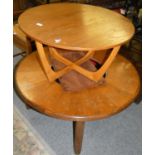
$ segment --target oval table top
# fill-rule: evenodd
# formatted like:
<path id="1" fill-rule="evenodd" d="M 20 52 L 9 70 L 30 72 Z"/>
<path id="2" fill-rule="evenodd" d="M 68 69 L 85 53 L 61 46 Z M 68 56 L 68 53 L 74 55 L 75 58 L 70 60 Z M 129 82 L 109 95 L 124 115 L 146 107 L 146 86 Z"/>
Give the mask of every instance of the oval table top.
<path id="1" fill-rule="evenodd" d="M 140 87 L 140 80 L 137 72 L 135 68 L 127 59 L 120 55 L 117 55 L 115 59 L 112 63 L 108 70 L 108 73 L 106 78 L 106 82 L 99 86 L 94 88 L 85 89 L 79 92 L 68 92 L 64 91 L 59 83 L 55 82 L 49 82 L 40 65 L 38 58 L 37 52 L 33 52 L 21 61 L 16 69 L 15 76 L 15 80 L 18 92 L 25 102 L 35 109 L 47 115 L 58 118 L 66 120 L 77 121 L 85 121 L 96 120 L 104 118 L 110 116 L 119 112 L 131 104 L 134 99 L 138 95 Z"/>
<path id="2" fill-rule="evenodd" d="M 135 30 L 133 25 L 130 20 L 116 12 L 100 7 L 90 5 L 73 3 L 58 3 L 54 4 L 48 4 L 35 7 L 27 10 L 20 15 L 18 22 L 21 29 L 30 37 L 40 42 L 50 46 L 64 49 L 75 50 L 99 50 L 108 49 L 124 43 L 131 39 L 133 35 Z"/>

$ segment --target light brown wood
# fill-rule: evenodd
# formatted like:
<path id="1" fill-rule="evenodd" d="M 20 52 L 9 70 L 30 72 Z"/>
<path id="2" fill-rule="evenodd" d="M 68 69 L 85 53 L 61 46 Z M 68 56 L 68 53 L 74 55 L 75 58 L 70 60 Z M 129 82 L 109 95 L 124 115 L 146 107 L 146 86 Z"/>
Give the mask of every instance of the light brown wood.
<path id="1" fill-rule="evenodd" d="M 19 48 L 23 51 L 27 53 L 25 54 L 28 54 L 32 52 L 31 40 L 21 31 L 18 24 L 15 24 L 13 28 L 13 43 Z"/>
<path id="2" fill-rule="evenodd" d="M 53 81 L 52 80 L 55 79 L 55 73 L 51 70 L 51 66 L 50 63 L 49 63 L 44 50 L 43 45 L 38 42 L 36 42 L 36 47 L 37 47 L 40 60 L 42 67 L 49 81 Z M 53 76 L 53 79 L 52 78 Z"/>
<path id="3" fill-rule="evenodd" d="M 44 5 L 27 10 L 21 15 L 18 21 L 20 27 L 26 35 L 34 39 L 35 40 L 38 51 L 29 55 L 20 62 L 15 73 L 15 77 L 16 87 L 20 95 L 26 103 L 35 109 L 47 115 L 61 119 L 74 121 L 74 143 L 75 153 L 79 154 L 81 150 L 84 127 L 84 121 L 89 121 L 101 119 L 111 116 L 119 112 L 131 104 L 138 94 L 140 87 L 140 82 L 138 74 L 133 65 L 125 58 L 117 54 L 122 44 L 130 40 L 134 33 L 134 28 L 132 23 L 126 18 L 117 13 L 104 8 L 82 4 L 68 3 L 58 3 L 56 4 Z M 107 73 L 106 80 L 99 86 L 74 92 L 68 92 L 63 89 L 60 83 L 55 80 L 72 70 L 75 71 L 96 82 L 100 80 L 103 74 Z M 103 63 L 99 70 L 91 72 L 81 67 L 80 64 L 94 57 L 98 62 Z M 59 52 L 59 50 L 65 50 L 77 52 L 80 51 L 87 52 L 83 57 L 75 61 L 63 57 Z M 52 69 L 52 61 L 49 60 L 49 56 L 64 64 L 66 66 L 57 71 Z M 42 45 L 48 45 L 47 49 Z"/>
<path id="4" fill-rule="evenodd" d="M 115 59 L 112 63 L 107 72 L 108 72 L 105 83 L 95 88 L 90 89 L 86 89 L 79 92 L 67 92 L 63 90 L 60 84 L 54 81 L 50 83 L 40 65 L 38 55 L 36 52 L 34 52 L 23 59 L 20 63 L 15 73 L 15 78 L 17 89 L 20 94 L 26 103 L 37 110 L 47 115 L 58 118 L 67 120 L 76 121 L 85 121 L 96 120 L 104 118 L 110 116 L 119 112 L 131 104 L 132 102 L 138 94 L 140 86 L 140 82 L 138 74 L 135 68 L 128 60 L 118 54 Z"/>
<path id="5" fill-rule="evenodd" d="M 45 49 L 44 49 L 42 44 L 36 41 L 36 45 L 38 50 L 40 60 L 44 71 L 49 81 L 51 82 L 62 76 L 68 72 L 72 70 L 74 70 L 80 73 L 86 77 L 96 82 L 98 82 L 102 77 L 105 73 L 110 65 L 114 59 L 120 48 L 120 46 L 118 46 L 114 47 L 114 48 L 109 55 L 106 61 L 103 63 L 101 68 L 95 72 L 92 72 L 85 69 L 79 66 L 81 64 L 93 57 L 95 51 L 88 51 L 83 57 L 78 60 L 74 62 L 71 61 L 61 56 L 55 48 L 49 48 L 50 55 L 54 58 L 58 60 L 64 64 L 67 65 L 66 67 L 56 72 L 52 70 L 51 69 L 51 63 L 48 62 L 48 59 L 45 53 L 46 52 L 47 52 L 47 48 L 45 52 Z M 105 52 L 104 50 L 103 53 Z"/>
<path id="6" fill-rule="evenodd" d="M 84 130 L 85 122 L 73 122 L 73 136 L 74 148 L 75 154 L 80 154 L 82 146 L 82 142 L 84 133 Z"/>
<path id="7" fill-rule="evenodd" d="M 74 70 L 80 73 L 90 79 L 97 82 L 98 81 L 100 80 L 102 76 L 103 76 L 114 59 L 120 48 L 120 46 L 118 46 L 114 48 L 111 52 L 111 53 L 105 62 L 100 69 L 95 72 L 91 72 L 77 65 L 81 64 L 91 58 L 92 58 L 95 52 L 96 51 L 88 51 L 86 55 L 80 59 L 75 62 L 72 62 L 64 58 L 57 53 L 56 49 L 52 48 L 49 48 L 52 50 L 50 50 L 52 57 L 56 58 L 56 59 L 65 64 L 71 69 L 69 70 Z M 65 74 L 67 72 L 66 70 Z"/>
<path id="8" fill-rule="evenodd" d="M 87 51 L 94 50 L 102 50 L 112 48 L 116 46 L 121 45 L 129 40 L 133 36 L 134 32 L 134 27 L 132 23 L 128 19 L 117 13 L 107 9 L 100 7 L 93 6 L 84 4 L 66 3 L 59 3 L 55 4 L 49 4 L 36 7 L 29 9 L 21 14 L 18 21 L 21 29 L 30 37 L 42 43 L 53 47 L 72 50 L 83 50 Z"/>

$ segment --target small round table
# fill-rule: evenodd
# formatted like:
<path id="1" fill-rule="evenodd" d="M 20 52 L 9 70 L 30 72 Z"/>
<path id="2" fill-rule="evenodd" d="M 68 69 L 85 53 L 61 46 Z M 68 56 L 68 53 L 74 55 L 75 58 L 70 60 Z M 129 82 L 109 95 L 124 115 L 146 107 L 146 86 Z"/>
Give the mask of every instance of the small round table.
<path id="1" fill-rule="evenodd" d="M 138 74 L 134 66 L 125 58 L 121 55 L 117 54 L 121 45 L 130 40 L 134 33 L 134 28 L 131 22 L 126 18 L 117 13 L 104 8 L 82 4 L 66 3 L 60 3 L 56 4 L 49 4 L 29 9 L 20 16 L 18 22 L 21 29 L 25 33 L 36 42 L 37 50 L 24 58 L 21 61 L 16 69 L 15 78 L 16 86 L 19 94 L 28 105 L 40 112 L 49 116 L 60 119 L 73 121 L 74 149 L 76 154 L 80 154 L 84 129 L 84 123 L 87 121 L 93 121 L 105 118 L 113 115 L 128 107 L 137 96 L 140 88 L 140 82 Z M 63 90 L 60 84 L 55 80 L 72 70 L 75 70 L 89 79 L 96 82 L 102 78 L 104 73 L 108 73 L 103 84 L 96 87 L 75 92 L 68 92 Z M 98 71 L 92 72 L 82 68 L 79 65 L 92 57 L 97 53 L 97 57 L 102 58 L 105 51 L 111 49 L 110 53 Z M 79 52 L 80 51 L 86 52 L 85 56 L 79 60 L 74 62 L 70 61 L 63 57 L 58 52 L 59 49 L 63 49 L 64 52 L 69 51 Z M 48 60 L 47 50 L 50 55 L 66 65 L 64 68 L 56 72 L 52 70 L 51 65 Z"/>

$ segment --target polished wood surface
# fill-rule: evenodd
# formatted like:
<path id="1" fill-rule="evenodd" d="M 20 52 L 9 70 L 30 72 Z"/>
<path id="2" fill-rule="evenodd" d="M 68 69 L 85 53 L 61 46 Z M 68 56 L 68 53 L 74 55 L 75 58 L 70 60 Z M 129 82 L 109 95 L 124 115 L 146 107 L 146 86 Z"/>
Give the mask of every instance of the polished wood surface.
<path id="1" fill-rule="evenodd" d="M 95 51 L 88 51 L 83 57 L 78 60 L 74 62 L 72 62 L 66 59 L 60 55 L 58 53 L 56 49 L 52 48 L 50 48 L 50 53 L 53 58 L 55 58 L 64 64 L 65 64 L 68 66 L 61 71 L 63 72 L 65 70 L 70 71 L 70 70 L 74 70 L 80 73 L 86 77 L 92 80 L 97 82 L 98 81 L 100 80 L 102 76 L 103 76 L 114 59 L 120 48 L 120 46 L 116 46 L 111 52 L 109 56 L 106 60 L 104 64 L 103 64 L 101 68 L 96 71 L 92 72 L 85 69 L 79 66 L 79 64 L 81 64 L 93 57 L 95 53 Z M 53 79 L 52 76 L 51 79 Z M 68 70 L 67 69 L 68 67 Z"/>
<path id="2" fill-rule="evenodd" d="M 16 23 L 13 27 L 13 43 L 19 48 L 23 51 L 27 53 L 25 54 L 28 54 L 32 52 L 32 48 L 31 41 L 22 31 L 19 27 L 18 23 L 17 25 Z M 21 53 L 23 53 L 22 51 Z M 20 54 L 19 52 L 18 54 Z"/>
<path id="3" fill-rule="evenodd" d="M 84 130 L 85 122 L 73 122 L 73 136 L 74 148 L 75 154 L 80 154 L 82 146 L 82 142 L 84 133 Z"/>
<path id="4" fill-rule="evenodd" d="M 119 14 L 107 9 L 89 5 L 70 3 L 58 3 L 56 4 L 50 4 L 32 8 L 24 12 L 19 18 L 19 26 L 26 35 L 35 40 L 37 50 L 38 51 L 30 54 L 21 61 L 16 69 L 15 76 L 16 88 L 23 100 L 31 107 L 46 115 L 61 119 L 73 121 L 74 150 L 76 154 L 80 154 L 82 143 L 85 121 L 91 121 L 105 118 L 113 115 L 128 107 L 137 96 L 140 88 L 140 82 L 138 74 L 133 65 L 126 59 L 122 56 L 117 54 L 122 44 L 130 40 L 134 33 L 134 28 L 132 23 L 126 18 Z M 65 91 L 62 86 L 63 83 L 56 81 L 72 71 L 74 71 L 95 83 L 102 79 L 106 72 L 106 77 L 101 84 L 95 87 L 82 89 L 79 91 Z M 97 70 L 89 70 L 81 67 L 80 65 L 91 59 L 95 59 L 99 62 L 100 68 L 94 68 Z M 86 54 L 75 61 L 64 57 L 61 53 L 82 52 Z M 65 66 L 54 71 L 53 59 L 60 62 Z M 70 84 L 76 86 L 74 82 Z"/>
<path id="5" fill-rule="evenodd" d="M 119 112 L 131 104 L 132 102 L 138 94 L 140 85 L 139 77 L 137 72 L 133 65 L 125 58 L 119 55 L 117 55 L 115 59 L 112 63 L 107 72 L 106 81 L 102 85 L 95 88 L 90 89 L 86 89 L 78 92 L 68 92 L 64 91 L 59 83 L 55 82 L 49 82 L 41 67 L 38 54 L 34 52 L 22 60 L 18 66 L 15 73 L 15 80 L 17 89 L 24 101 L 32 107 L 41 112 L 47 115 L 58 118 L 66 120 L 77 121 L 85 121 L 96 120 L 104 118 L 110 116 Z"/>
<path id="6" fill-rule="evenodd" d="M 100 50 L 112 48 L 116 46 L 120 45 L 126 42 L 133 36 L 134 32 L 134 27 L 132 23 L 128 19 L 117 13 L 107 9 L 100 7 L 93 6 L 84 4 L 70 3 L 59 3 L 55 4 L 49 4 L 36 7 L 29 9 L 20 15 L 18 22 L 19 22 L 20 27 L 27 35 L 35 40 L 47 45 L 54 47 L 65 49 L 74 50 Z"/>
<path id="7" fill-rule="evenodd" d="M 92 72 L 85 69 L 80 66 L 79 65 L 85 62 L 91 58 L 95 55 L 95 51 L 89 51 L 81 58 L 74 62 L 69 60 L 65 58 L 59 54 L 60 49 L 53 48 L 49 48 L 49 51 L 52 58 L 54 58 L 60 62 L 61 62 L 67 66 L 63 68 L 56 72 L 53 70 L 51 70 L 51 64 L 48 60 L 46 54 L 45 55 L 46 51 L 44 49 L 42 44 L 36 41 L 36 45 L 38 50 L 38 53 L 40 58 L 41 64 L 45 73 L 48 78 L 49 81 L 51 82 L 61 77 L 68 72 L 72 70 L 74 70 L 78 72 L 91 80 L 97 82 L 100 80 L 107 70 L 116 56 L 120 48 L 120 46 L 118 46 L 114 47 L 109 55 L 106 60 L 98 70 Z M 99 55 L 103 55 L 105 51 L 102 51 L 102 54 Z M 66 51 L 65 51 L 61 50 L 63 52 L 68 52 Z M 104 56 L 100 56 L 102 57 Z"/>

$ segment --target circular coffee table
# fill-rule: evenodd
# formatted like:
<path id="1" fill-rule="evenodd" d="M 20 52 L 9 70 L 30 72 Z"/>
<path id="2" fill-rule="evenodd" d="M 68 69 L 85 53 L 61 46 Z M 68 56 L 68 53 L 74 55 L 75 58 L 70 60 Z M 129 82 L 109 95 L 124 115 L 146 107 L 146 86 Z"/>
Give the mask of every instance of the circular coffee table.
<path id="1" fill-rule="evenodd" d="M 26 10 L 19 18 L 19 25 L 21 29 L 25 33 L 36 42 L 37 51 L 27 56 L 19 63 L 15 73 L 15 81 L 18 92 L 25 102 L 27 104 L 38 111 L 49 116 L 65 120 L 73 121 L 74 149 L 76 154 L 80 154 L 84 128 L 84 123 L 87 121 L 93 121 L 105 118 L 113 115 L 128 107 L 137 96 L 140 88 L 140 82 L 138 74 L 134 66 L 126 59 L 122 55 L 117 54 L 121 45 L 130 40 L 134 33 L 134 28 L 131 22 L 127 19 L 119 14 L 104 8 L 81 4 L 67 3 L 59 3 L 44 5 Z M 101 79 L 106 72 L 108 73 L 103 84 L 93 88 L 85 89 L 75 92 L 64 91 L 60 84 L 56 80 L 71 71 L 71 69 L 81 74 L 91 80 L 97 82 Z M 96 58 L 103 58 L 104 52 L 108 50 L 112 50 L 100 68 L 95 73 L 82 68 L 79 65 L 91 58 L 97 53 Z M 64 52 L 71 51 L 78 52 L 82 51 L 86 53 L 83 57 L 76 61 L 71 61 L 65 58 L 58 52 L 60 49 Z M 49 55 L 66 65 L 63 69 L 56 71 L 52 69 L 48 59 Z"/>

